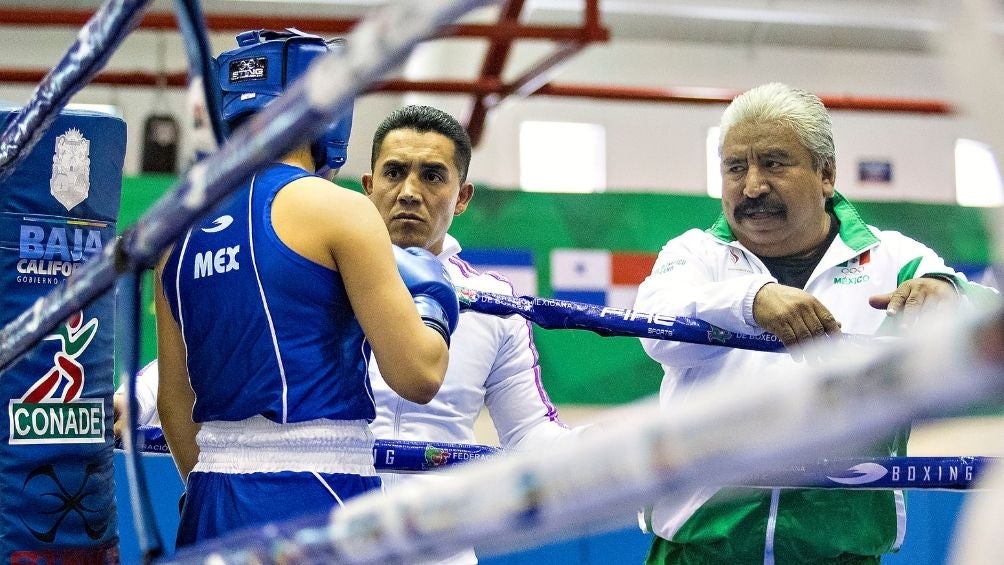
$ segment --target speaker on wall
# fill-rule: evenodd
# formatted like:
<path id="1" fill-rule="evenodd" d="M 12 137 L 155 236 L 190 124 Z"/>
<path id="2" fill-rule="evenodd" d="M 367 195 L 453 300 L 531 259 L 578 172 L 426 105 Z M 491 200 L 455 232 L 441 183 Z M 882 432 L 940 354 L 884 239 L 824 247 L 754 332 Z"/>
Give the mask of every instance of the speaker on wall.
<path id="1" fill-rule="evenodd" d="M 180 136 L 180 130 L 178 122 L 172 115 L 164 114 L 154 114 L 149 116 L 145 122 L 143 136 L 141 171 L 145 173 L 158 173 L 173 174 L 177 173 L 177 165 Z"/>

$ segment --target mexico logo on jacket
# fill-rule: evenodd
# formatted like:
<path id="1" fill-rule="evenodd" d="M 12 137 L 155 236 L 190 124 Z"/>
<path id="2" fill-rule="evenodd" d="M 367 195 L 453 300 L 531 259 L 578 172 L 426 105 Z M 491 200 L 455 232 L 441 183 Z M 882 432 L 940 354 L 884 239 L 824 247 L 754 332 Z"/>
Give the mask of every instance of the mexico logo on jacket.
<path id="1" fill-rule="evenodd" d="M 43 341 L 58 341 L 60 346 L 53 356 L 52 367 L 36 380 L 21 398 L 11 400 L 9 406 L 10 432 L 10 444 L 86 443 L 100 443 L 104 441 L 104 403 L 102 399 L 91 399 L 81 398 L 86 376 L 84 367 L 78 359 L 87 349 L 97 332 L 99 324 L 97 317 L 84 322 L 83 312 L 77 312 L 53 334 L 46 336 Z"/>
<path id="2" fill-rule="evenodd" d="M 870 276 L 866 273 L 867 266 L 870 262 L 870 250 L 867 250 L 856 257 L 848 261 L 841 263 L 833 268 L 837 272 L 832 284 L 858 284 L 866 282 L 870 280 Z"/>

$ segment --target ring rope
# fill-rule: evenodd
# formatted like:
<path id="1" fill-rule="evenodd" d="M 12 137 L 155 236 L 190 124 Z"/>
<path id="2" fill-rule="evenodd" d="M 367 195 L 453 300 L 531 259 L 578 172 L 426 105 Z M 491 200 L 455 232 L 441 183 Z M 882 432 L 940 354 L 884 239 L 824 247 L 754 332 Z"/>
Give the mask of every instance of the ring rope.
<path id="1" fill-rule="evenodd" d="M 220 92 L 213 70 L 213 53 L 207 33 L 205 21 L 199 0 L 174 0 L 179 30 L 183 38 L 187 57 L 189 92 L 204 103 L 205 112 L 217 149 L 226 137 L 227 129 L 222 119 Z"/>
<path id="2" fill-rule="evenodd" d="M 118 373 L 120 381 L 124 383 L 124 389 L 128 405 L 123 416 L 134 427 L 138 406 L 134 392 L 139 355 L 140 316 L 142 300 L 138 272 L 128 272 L 119 280 L 118 297 L 116 308 L 116 325 L 119 329 L 118 352 Z M 122 438 L 116 438 L 116 444 L 122 444 L 126 452 L 124 459 L 129 488 L 129 497 L 138 544 L 145 564 L 163 555 L 164 546 L 157 524 L 156 515 L 151 502 L 146 474 L 140 455 L 140 449 L 144 442 L 145 434 L 137 429 L 134 433 L 124 433 Z"/>
<path id="3" fill-rule="evenodd" d="M 528 296 L 513 296 L 458 287 L 457 292 L 462 309 L 499 316 L 518 315 L 545 329 L 578 329 L 591 331 L 605 337 L 614 336 L 633 337 L 721 346 L 767 352 L 784 352 L 785 347 L 778 337 L 770 333 L 755 335 L 730 332 L 700 319 L 656 313 L 645 313 L 632 310 L 571 301 Z M 842 334 L 840 339 L 865 344 L 878 340 L 896 339 L 856 334 Z"/>
<path id="4" fill-rule="evenodd" d="M 873 490 L 899 489 L 938 490 L 977 490 L 979 481 L 989 467 L 1001 461 L 999 457 L 977 456 L 943 456 L 937 457 L 896 456 L 823 459 L 814 462 L 787 466 L 778 471 L 763 470 L 747 473 L 741 485 L 769 488 L 807 488 Z M 445 442 L 390 439 L 376 439 L 374 445 L 374 466 L 379 472 L 404 474 L 437 471 L 475 461 L 505 456 L 503 448 L 485 445 Z M 142 427 L 138 429 L 143 439 L 142 452 L 150 454 L 169 454 L 170 450 L 164 438 L 162 429 L 157 427 Z M 116 440 L 116 448 L 122 449 L 122 440 Z"/>

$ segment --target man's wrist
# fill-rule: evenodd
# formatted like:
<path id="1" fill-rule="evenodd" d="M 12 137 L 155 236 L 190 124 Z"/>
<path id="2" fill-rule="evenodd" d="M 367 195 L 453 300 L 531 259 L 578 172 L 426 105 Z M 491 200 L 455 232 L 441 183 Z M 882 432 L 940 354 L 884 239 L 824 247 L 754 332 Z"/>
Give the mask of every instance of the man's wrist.
<path id="1" fill-rule="evenodd" d="M 762 329 L 755 319 L 754 314 L 754 308 L 756 297 L 763 288 L 770 284 L 778 282 L 771 277 L 763 277 L 750 285 L 748 289 L 747 294 L 744 298 L 742 306 L 742 314 L 744 322 L 751 328 L 762 330 Z"/>
<path id="2" fill-rule="evenodd" d="M 951 285 L 957 295 L 962 296 L 963 294 L 962 289 L 957 278 L 953 275 L 946 273 L 926 273 L 919 278 L 925 278 L 944 281 Z"/>

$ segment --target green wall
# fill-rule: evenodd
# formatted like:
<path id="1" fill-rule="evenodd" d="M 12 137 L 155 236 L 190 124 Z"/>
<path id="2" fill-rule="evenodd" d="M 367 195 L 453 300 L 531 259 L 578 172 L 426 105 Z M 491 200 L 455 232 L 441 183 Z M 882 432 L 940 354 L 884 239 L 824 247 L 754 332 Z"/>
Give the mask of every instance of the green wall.
<path id="1" fill-rule="evenodd" d="M 120 233 L 137 222 L 142 214 L 173 185 L 176 179 L 172 176 L 149 175 L 140 177 L 125 177 L 123 183 L 119 219 L 117 226 Z M 157 353 L 152 286 L 152 273 L 148 271 L 143 276 L 143 298 L 144 304 L 141 343 L 141 363 L 143 364 L 155 358 Z"/>
<path id="2" fill-rule="evenodd" d="M 550 249 L 555 248 L 596 248 L 623 251 L 657 252 L 666 241 L 693 227 L 704 228 L 711 224 L 720 212 L 720 201 L 708 197 L 649 193 L 559 194 L 533 193 L 477 187 L 471 208 L 456 220 L 451 231 L 467 248 L 505 247 L 532 249 L 536 263 L 541 296 L 550 296 Z M 558 403 L 597 404 L 620 404 L 657 392 L 662 370 L 644 355 L 636 338 L 602 338 L 586 331 L 546 331 L 537 329 L 535 334 L 541 359 L 543 380 L 552 400 Z M 947 205 L 869 202 L 856 205 L 866 222 L 887 229 L 899 230 L 929 245 L 951 263 L 989 264 L 988 233 L 981 210 Z M 130 226 L 172 184 L 173 178 L 147 176 L 124 179 L 119 229 Z M 154 358 L 156 351 L 149 280 L 147 276 L 145 318 L 142 355 L 145 361 Z M 358 190 L 358 182 L 339 180 L 342 184 Z"/>

